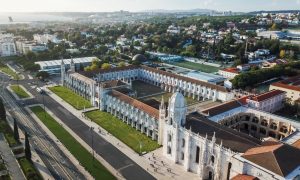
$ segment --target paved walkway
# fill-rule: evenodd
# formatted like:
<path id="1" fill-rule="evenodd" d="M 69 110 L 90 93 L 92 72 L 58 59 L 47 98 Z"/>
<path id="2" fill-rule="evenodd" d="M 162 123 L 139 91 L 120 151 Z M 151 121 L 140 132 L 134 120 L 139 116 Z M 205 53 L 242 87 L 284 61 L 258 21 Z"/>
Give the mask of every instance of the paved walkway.
<path id="1" fill-rule="evenodd" d="M 6 141 L 3 134 L 1 132 L 0 135 L 0 151 L 2 158 L 5 162 L 10 175 L 13 180 L 25 180 L 24 174 L 23 173 L 14 155 Z"/>
<path id="2" fill-rule="evenodd" d="M 187 172 L 184 170 L 183 166 L 178 165 L 165 158 L 162 154 L 162 147 L 156 150 L 151 153 L 141 156 L 130 148 L 125 144 L 110 134 L 100 126 L 93 122 L 83 116 L 83 111 L 79 111 L 74 108 L 66 102 L 52 92 L 45 88 L 47 92 L 47 94 L 51 97 L 57 102 L 70 111 L 73 115 L 77 117 L 84 123 L 90 127 L 94 127 L 95 133 L 96 133 L 114 146 L 129 157 L 136 163 L 148 172 L 157 179 L 184 179 L 186 178 L 190 180 L 195 179 L 199 179 L 198 175 L 193 173 Z M 118 169 L 119 171 L 123 169 Z"/>

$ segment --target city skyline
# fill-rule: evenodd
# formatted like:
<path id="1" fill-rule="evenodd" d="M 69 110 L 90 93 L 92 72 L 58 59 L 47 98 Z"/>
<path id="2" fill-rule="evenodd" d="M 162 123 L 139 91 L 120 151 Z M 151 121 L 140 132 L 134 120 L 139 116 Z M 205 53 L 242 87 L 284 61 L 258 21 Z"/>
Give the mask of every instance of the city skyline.
<path id="1" fill-rule="evenodd" d="M 4 2 L 0 8 L 0 12 L 107 12 L 123 10 L 135 12 L 139 11 L 154 10 L 158 9 L 173 10 L 203 9 L 209 9 L 221 11 L 228 11 L 245 12 L 263 10 L 295 10 L 299 9 L 300 5 L 300 0 L 290 0 L 284 1 L 274 0 L 264 1 L 254 0 L 250 2 L 249 1 L 245 2 L 241 0 L 233 0 L 229 1 L 221 0 L 186 0 L 183 4 L 181 0 L 166 0 L 162 1 L 156 0 L 129 0 L 125 1 L 117 0 L 109 0 L 111 1 L 103 0 L 98 1 L 94 0 L 76 0 L 76 2 L 69 0 L 65 0 L 61 1 L 57 0 L 47 1 L 42 4 L 37 0 L 19 1 L 21 0 L 12 0 Z M 240 6 L 242 2 L 243 6 Z"/>

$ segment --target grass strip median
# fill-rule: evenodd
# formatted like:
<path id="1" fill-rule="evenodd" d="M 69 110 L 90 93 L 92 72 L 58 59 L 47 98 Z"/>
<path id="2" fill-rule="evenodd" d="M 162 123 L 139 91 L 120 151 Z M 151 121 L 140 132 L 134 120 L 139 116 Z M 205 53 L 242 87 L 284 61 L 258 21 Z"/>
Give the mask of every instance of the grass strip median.
<path id="1" fill-rule="evenodd" d="M 108 113 L 97 110 L 93 110 L 95 111 L 90 111 L 84 114 L 86 115 L 86 116 L 96 123 L 102 127 L 114 136 L 120 140 L 131 148 L 138 153 L 143 152 L 149 152 L 154 150 L 160 147 L 160 145 L 155 141 L 154 141 L 145 135 L 120 120 L 112 115 Z M 140 142 L 141 144 L 141 150 L 140 147 Z"/>
<path id="2" fill-rule="evenodd" d="M 12 76 L 12 78 L 16 80 L 21 78 L 19 77 L 20 76 L 6 65 L 0 62 L 0 71 L 1 71 L 6 74 Z"/>
<path id="3" fill-rule="evenodd" d="M 11 147 L 21 144 L 15 140 L 14 137 L 13 132 L 8 123 L 6 120 L 0 119 L 0 133 L 1 131 L 4 135 L 6 139 L 9 144 L 10 148 Z"/>
<path id="4" fill-rule="evenodd" d="M 90 174 L 96 179 L 116 179 L 99 161 L 95 160 L 93 160 L 92 154 L 88 151 L 70 134 L 57 122 L 47 113 L 44 111 L 42 107 L 38 106 L 35 106 L 30 108 L 31 110 L 45 125 L 60 141 L 71 153 Z"/>
<path id="5" fill-rule="evenodd" d="M 23 158 L 19 158 L 18 161 L 21 167 L 21 168 L 27 179 L 34 180 L 41 180 L 43 179 L 32 163 L 33 162 L 31 162 L 24 157 Z"/>
<path id="6" fill-rule="evenodd" d="M 85 108 L 89 108 L 92 107 L 90 102 L 79 95 L 75 93 L 71 90 L 65 87 L 61 86 L 55 86 L 53 87 L 49 87 L 48 89 L 50 90 L 61 98 L 68 103 L 78 110 L 81 110 Z"/>
<path id="7" fill-rule="evenodd" d="M 31 96 L 20 86 L 18 85 L 11 85 L 10 87 L 19 98 L 27 98 Z"/>

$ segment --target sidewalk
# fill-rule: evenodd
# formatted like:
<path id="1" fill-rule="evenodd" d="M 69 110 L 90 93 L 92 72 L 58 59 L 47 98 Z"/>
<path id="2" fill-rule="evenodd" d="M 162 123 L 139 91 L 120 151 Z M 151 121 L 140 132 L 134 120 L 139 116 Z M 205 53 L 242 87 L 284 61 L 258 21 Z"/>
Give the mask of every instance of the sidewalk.
<path id="1" fill-rule="evenodd" d="M 5 139 L 4 135 L 1 132 L 0 135 L 0 153 L 2 157 L 2 158 L 6 164 L 6 166 L 12 179 L 17 180 L 22 180 L 26 179 L 15 157 L 11 149 Z"/>
<path id="2" fill-rule="evenodd" d="M 44 88 L 48 95 L 67 109 L 74 115 L 87 125 L 94 128 L 95 132 L 96 133 L 117 148 L 140 166 L 147 171 L 157 179 L 176 179 L 181 180 L 186 178 L 190 180 L 195 179 L 199 179 L 198 175 L 184 170 L 183 166 L 176 164 L 165 158 L 162 154 L 162 147 L 150 153 L 141 156 L 130 148 L 125 144 L 110 134 L 100 126 L 93 122 L 83 116 L 83 110 L 79 111 L 74 108 L 69 104 L 46 88 Z"/>

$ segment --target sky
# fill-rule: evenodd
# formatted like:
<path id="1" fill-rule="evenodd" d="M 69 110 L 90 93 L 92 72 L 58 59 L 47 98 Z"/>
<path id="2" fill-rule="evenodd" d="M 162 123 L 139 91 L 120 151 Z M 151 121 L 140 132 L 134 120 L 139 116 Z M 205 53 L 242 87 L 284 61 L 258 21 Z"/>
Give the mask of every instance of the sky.
<path id="1" fill-rule="evenodd" d="M 222 11 L 233 11 L 246 12 L 260 10 L 300 10 L 300 0 L 1 0 L 0 7 L 0 12 L 107 12 L 123 10 L 133 11 L 133 12 L 146 10 L 161 9 L 175 10 L 192 9 L 198 8 L 203 9 L 210 9 Z"/>

